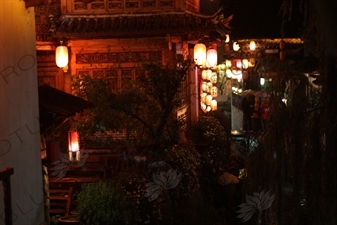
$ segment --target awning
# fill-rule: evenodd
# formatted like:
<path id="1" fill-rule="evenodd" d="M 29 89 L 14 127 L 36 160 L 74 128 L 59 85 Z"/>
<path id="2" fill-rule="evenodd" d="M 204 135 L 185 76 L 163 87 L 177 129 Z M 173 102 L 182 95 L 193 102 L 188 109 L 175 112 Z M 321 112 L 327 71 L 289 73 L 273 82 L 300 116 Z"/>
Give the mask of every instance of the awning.
<path id="1" fill-rule="evenodd" d="M 82 111 L 85 109 L 90 108 L 94 106 L 94 104 L 83 99 L 73 95 L 57 89 L 53 88 L 49 86 L 44 85 L 39 87 L 38 94 L 39 92 L 39 105 L 40 109 L 48 110 L 62 117 L 69 117 L 73 116 L 77 113 Z"/>
<path id="2" fill-rule="evenodd" d="M 40 131 L 41 135 L 49 135 L 45 133 L 53 133 L 58 127 L 60 125 L 70 117 L 75 116 L 76 114 L 94 106 L 94 104 L 78 97 L 60 90 L 45 85 L 38 88 L 39 100 L 39 111 Z"/>

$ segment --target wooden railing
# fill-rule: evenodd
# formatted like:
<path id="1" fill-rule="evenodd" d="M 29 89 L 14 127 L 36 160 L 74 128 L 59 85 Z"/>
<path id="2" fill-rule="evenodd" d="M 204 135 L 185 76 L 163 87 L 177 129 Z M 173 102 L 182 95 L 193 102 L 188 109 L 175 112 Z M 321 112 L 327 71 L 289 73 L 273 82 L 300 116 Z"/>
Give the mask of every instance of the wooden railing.
<path id="1" fill-rule="evenodd" d="M 11 196 L 11 192 L 10 177 L 14 172 L 13 168 L 12 167 L 8 167 L 10 168 L 7 168 L 0 170 L 0 180 L 2 180 L 3 189 L 4 195 L 4 202 L 5 220 L 5 225 L 12 225 L 12 209 Z"/>

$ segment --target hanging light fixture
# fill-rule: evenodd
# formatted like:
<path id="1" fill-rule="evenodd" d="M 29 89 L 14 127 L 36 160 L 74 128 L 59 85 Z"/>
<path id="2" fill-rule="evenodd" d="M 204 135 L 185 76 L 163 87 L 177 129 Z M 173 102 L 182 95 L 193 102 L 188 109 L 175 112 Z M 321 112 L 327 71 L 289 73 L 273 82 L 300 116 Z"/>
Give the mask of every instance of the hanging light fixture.
<path id="1" fill-rule="evenodd" d="M 195 62 L 197 65 L 202 67 L 205 66 L 206 60 L 206 46 L 204 45 L 205 44 L 199 43 L 194 46 L 194 58 Z"/>
<path id="2" fill-rule="evenodd" d="M 255 51 L 256 47 L 256 45 L 255 41 L 250 41 L 250 45 L 249 46 L 251 51 Z"/>
<path id="3" fill-rule="evenodd" d="M 211 110 L 213 111 L 217 110 L 217 102 L 214 98 L 211 102 Z"/>
<path id="4" fill-rule="evenodd" d="M 262 87 L 265 83 L 265 78 L 260 78 L 260 84 Z"/>
<path id="5" fill-rule="evenodd" d="M 234 51 L 238 51 L 240 48 L 239 44 L 236 42 L 234 42 L 233 45 L 233 49 Z"/>
<path id="6" fill-rule="evenodd" d="M 213 70 L 217 67 L 217 50 L 211 47 L 207 51 L 205 44 L 199 43 L 194 46 L 194 59 L 196 64 L 201 70 L 200 94 L 200 107 L 204 112 L 208 112 L 216 109 L 218 107 L 211 107 L 212 100 L 214 100 L 212 96 L 217 96 L 217 88 L 212 84 L 216 84 L 217 80 L 217 74 L 211 70 Z"/>
<path id="7" fill-rule="evenodd" d="M 248 59 L 243 59 L 242 62 L 242 67 L 243 69 L 247 69 L 249 67 L 249 63 Z"/>
<path id="8" fill-rule="evenodd" d="M 78 161 L 80 160 L 79 139 L 79 135 L 77 131 L 69 131 L 68 134 L 68 142 L 69 160 L 71 161 L 75 160 Z"/>
<path id="9" fill-rule="evenodd" d="M 59 68 L 63 68 L 67 66 L 68 64 L 68 48 L 66 46 L 62 45 L 63 43 L 63 41 L 60 41 L 60 46 L 57 47 L 55 52 L 56 64 Z"/>
<path id="10" fill-rule="evenodd" d="M 229 43 L 230 41 L 230 36 L 231 35 L 227 34 L 226 35 L 225 43 Z"/>
<path id="11" fill-rule="evenodd" d="M 207 50 L 206 59 L 207 65 L 206 63 L 207 67 L 213 68 L 216 67 L 217 63 L 217 50 L 213 48 L 211 48 Z"/>

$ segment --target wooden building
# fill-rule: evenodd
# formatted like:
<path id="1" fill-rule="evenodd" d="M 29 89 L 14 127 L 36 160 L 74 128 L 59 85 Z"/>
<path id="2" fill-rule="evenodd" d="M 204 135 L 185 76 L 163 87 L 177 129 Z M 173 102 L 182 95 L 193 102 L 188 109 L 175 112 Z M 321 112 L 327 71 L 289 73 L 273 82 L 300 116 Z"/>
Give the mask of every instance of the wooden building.
<path id="1" fill-rule="evenodd" d="M 164 63 L 180 55 L 187 57 L 193 57 L 193 45 L 202 40 L 208 46 L 216 42 L 219 44 L 230 31 L 229 22 L 232 17 L 224 18 L 222 7 L 212 15 L 206 15 L 200 14 L 200 0 L 101 0 L 93 1 L 63 0 L 52 2 L 47 5 L 36 6 L 36 30 L 38 65 L 38 77 L 40 85 L 46 84 L 64 91 L 71 93 L 71 84 L 68 76 L 78 77 L 84 74 L 96 77 L 107 77 L 112 82 L 112 91 L 119 91 L 125 82 L 136 79 L 141 70 L 140 62 L 149 61 L 160 61 Z M 55 49 L 61 42 L 69 48 L 69 62 L 67 67 L 60 69 L 55 65 Z M 190 93 L 195 87 L 185 87 L 192 89 L 185 92 Z"/>
<path id="2" fill-rule="evenodd" d="M 141 63 L 155 61 L 166 63 L 178 58 L 193 59 L 193 47 L 199 40 L 208 46 L 216 44 L 220 45 L 230 31 L 229 24 L 231 17 L 225 19 L 222 8 L 210 15 L 200 14 L 200 0 L 80 0 L 53 0 L 35 7 L 36 35 L 38 81 L 40 86 L 47 85 L 68 93 L 72 94 L 72 85 L 69 77 L 79 78 L 83 75 L 108 78 L 111 83 L 111 91 L 116 92 L 122 89 L 124 84 L 131 80 L 135 80 L 142 71 Z M 85 174 L 80 171 L 70 171 L 62 182 L 70 184 L 75 180 L 68 176 L 72 172 L 83 179 L 90 174 L 87 170 L 98 171 L 103 171 L 109 165 L 121 165 L 115 162 L 119 155 L 115 156 L 109 149 L 92 152 L 85 165 Z M 198 112 L 198 95 L 194 92 L 194 98 L 189 96 L 195 91 L 198 84 L 198 70 L 191 68 L 186 84 L 192 85 L 183 85 L 186 101 L 185 108 L 177 110 L 177 118 L 185 113 L 188 120 L 197 118 Z M 61 41 L 68 48 L 69 56 L 68 66 L 61 68 L 57 67 L 55 61 L 55 50 Z M 59 187 L 59 183 L 50 178 L 51 191 L 53 185 Z M 65 214 L 69 213 L 69 207 L 62 207 L 68 209 Z"/>

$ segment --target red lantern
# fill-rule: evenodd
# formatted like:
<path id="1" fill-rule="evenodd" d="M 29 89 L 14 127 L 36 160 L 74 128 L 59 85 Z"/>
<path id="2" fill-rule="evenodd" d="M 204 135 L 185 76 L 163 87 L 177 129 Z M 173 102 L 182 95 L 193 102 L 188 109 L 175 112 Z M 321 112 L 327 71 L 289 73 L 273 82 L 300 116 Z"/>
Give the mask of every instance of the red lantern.
<path id="1" fill-rule="evenodd" d="M 79 135 L 77 131 L 69 131 L 68 134 L 68 144 L 69 158 L 71 162 L 74 158 L 78 161 L 79 159 Z"/>

